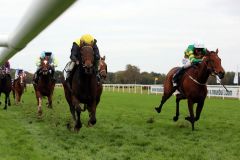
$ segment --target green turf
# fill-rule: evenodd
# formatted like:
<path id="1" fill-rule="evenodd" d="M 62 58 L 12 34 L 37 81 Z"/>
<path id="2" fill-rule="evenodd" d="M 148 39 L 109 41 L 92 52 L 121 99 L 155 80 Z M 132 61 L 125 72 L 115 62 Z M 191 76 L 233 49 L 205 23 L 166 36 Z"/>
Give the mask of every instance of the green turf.
<path id="1" fill-rule="evenodd" d="M 238 160 L 240 156 L 240 117 L 240 101 L 236 99 L 227 99 L 223 100 L 217 98 L 207 99 L 200 119 L 195 125 L 196 130 L 192 133 L 190 123 L 184 120 L 184 117 L 188 115 L 187 105 L 185 101 L 181 102 L 179 122 L 173 122 L 172 119 L 175 113 L 175 100 L 173 96 L 164 106 L 161 113 L 157 114 L 153 109 L 160 103 L 160 96 L 156 95 L 104 92 L 102 96 L 101 102 L 97 110 L 97 124 L 91 128 L 86 127 L 88 116 L 87 112 L 82 114 L 82 122 L 84 124 L 79 133 L 68 130 L 66 126 L 72 119 L 61 88 L 55 89 L 54 100 L 54 109 L 48 109 L 44 104 L 43 111 L 43 115 L 40 119 L 37 116 L 36 98 L 31 87 L 23 96 L 23 104 L 19 106 L 12 105 L 6 112 L 1 104 L 0 115 L 0 160 L 30 160 L 41 159 L 72 160 L 76 159 L 83 160 L 157 160 L 166 159 L 217 160 Z"/>

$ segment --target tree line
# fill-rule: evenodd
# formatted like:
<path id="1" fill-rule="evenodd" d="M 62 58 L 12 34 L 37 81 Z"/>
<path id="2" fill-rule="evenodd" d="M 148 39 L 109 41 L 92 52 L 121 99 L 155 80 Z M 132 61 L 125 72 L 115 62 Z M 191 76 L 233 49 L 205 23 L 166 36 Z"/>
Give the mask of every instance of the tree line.
<path id="1" fill-rule="evenodd" d="M 113 72 L 109 72 L 107 78 L 105 82 L 107 84 L 163 84 L 164 81 L 166 77 L 166 74 L 159 73 L 153 72 L 140 72 L 140 69 L 136 66 L 129 64 L 127 64 L 125 70 L 121 71 Z M 223 80 L 221 80 L 221 83 L 227 85 L 235 85 L 233 82 L 234 77 L 235 73 L 233 72 L 226 72 Z M 215 85 L 218 84 L 215 76 L 210 76 L 208 80 L 207 84 L 211 85 Z M 60 78 L 62 75 L 62 71 L 55 71 L 56 84 L 57 83 L 61 83 L 61 79 Z M 24 72 L 27 74 L 26 81 L 28 83 L 32 83 L 33 75 L 33 73 L 28 72 Z M 15 73 L 15 69 L 11 69 L 11 77 L 14 78 Z M 240 79 L 237 80 L 239 80 L 238 84 L 240 84 Z"/>
<path id="2" fill-rule="evenodd" d="M 153 72 L 147 73 L 149 72 L 140 72 L 140 69 L 136 66 L 128 64 L 125 69 L 124 71 L 119 71 L 114 73 L 112 72 L 108 73 L 108 76 L 106 81 L 105 82 L 105 83 L 114 84 L 163 84 L 164 81 L 166 77 L 166 74 L 159 73 Z M 226 72 L 225 75 L 224 79 L 221 80 L 221 83 L 227 85 L 234 85 L 233 81 L 235 73 L 233 72 Z M 207 83 L 209 85 L 216 85 L 218 84 L 215 76 L 210 76 Z M 240 83 L 240 78 L 238 83 L 239 85 Z"/>

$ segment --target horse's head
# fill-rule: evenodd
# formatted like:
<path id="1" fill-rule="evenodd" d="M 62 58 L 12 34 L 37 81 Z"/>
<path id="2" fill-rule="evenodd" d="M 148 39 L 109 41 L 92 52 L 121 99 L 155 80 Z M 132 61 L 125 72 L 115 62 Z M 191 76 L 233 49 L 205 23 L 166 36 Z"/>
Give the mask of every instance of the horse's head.
<path id="1" fill-rule="evenodd" d="M 51 67 L 49 63 L 49 59 L 44 59 L 42 60 L 41 61 L 41 72 L 43 75 L 47 75 L 48 74 Z"/>
<path id="2" fill-rule="evenodd" d="M 20 72 L 18 78 L 21 86 L 24 86 L 24 82 L 25 78 L 24 73 L 21 72 L 21 74 Z"/>
<path id="3" fill-rule="evenodd" d="M 206 62 L 208 69 L 210 72 L 216 75 L 221 79 L 224 78 L 225 71 L 224 70 L 221 64 L 221 60 L 218 55 L 218 49 L 215 51 L 208 51 L 207 49 L 207 53 L 205 57 L 204 56 L 204 61 Z"/>
<path id="4" fill-rule="evenodd" d="M 85 46 L 81 47 L 80 51 L 81 57 L 82 67 L 84 68 L 85 72 L 85 73 L 89 74 L 93 73 L 94 65 L 93 66 L 94 62 L 94 52 L 92 47 L 90 46 Z"/>
<path id="5" fill-rule="evenodd" d="M 0 79 L 4 78 L 6 74 L 6 71 L 4 66 L 1 66 L 0 69 Z"/>
<path id="6" fill-rule="evenodd" d="M 107 75 L 107 64 L 105 62 L 105 56 L 100 58 L 99 67 L 99 72 L 100 76 L 102 79 L 106 79 Z"/>

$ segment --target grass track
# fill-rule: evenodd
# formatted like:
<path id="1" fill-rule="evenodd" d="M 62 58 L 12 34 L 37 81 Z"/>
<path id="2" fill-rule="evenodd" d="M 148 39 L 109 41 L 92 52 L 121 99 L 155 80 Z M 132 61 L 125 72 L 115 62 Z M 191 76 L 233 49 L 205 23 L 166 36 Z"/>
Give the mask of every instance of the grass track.
<path id="1" fill-rule="evenodd" d="M 173 122 L 172 119 L 175 113 L 175 100 L 173 96 L 164 106 L 161 113 L 157 114 L 153 108 L 158 105 L 160 100 L 160 96 L 123 93 L 104 92 L 101 102 L 97 110 L 97 124 L 92 128 L 87 128 L 86 126 L 88 119 L 87 113 L 83 113 L 81 118 L 84 125 L 78 134 L 66 129 L 67 122 L 72 122 L 70 113 L 61 88 L 56 88 L 54 96 L 54 109 L 49 109 L 43 106 L 43 118 L 37 118 L 37 113 L 36 100 L 32 88 L 29 88 L 27 93 L 23 97 L 23 104 L 19 106 L 12 105 L 7 111 L 0 109 L 0 160 L 9 160 L 58 159 L 101 160 L 145 160 L 178 159 L 210 160 L 208 159 L 219 160 L 224 159 L 238 160 L 240 156 L 239 150 L 240 144 L 240 124 L 239 120 L 240 110 L 240 101 L 231 99 L 207 99 L 200 120 L 195 124 L 196 131 L 192 132 L 190 124 L 184 118 L 188 113 L 185 100 L 180 103 L 180 118 L 178 122 Z"/>

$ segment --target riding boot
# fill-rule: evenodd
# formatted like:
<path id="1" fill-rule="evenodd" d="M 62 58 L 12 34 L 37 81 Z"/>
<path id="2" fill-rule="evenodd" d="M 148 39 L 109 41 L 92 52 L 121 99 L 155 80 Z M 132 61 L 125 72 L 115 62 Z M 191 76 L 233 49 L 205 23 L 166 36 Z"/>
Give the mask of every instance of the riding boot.
<path id="1" fill-rule="evenodd" d="M 72 77 L 71 76 L 71 72 L 69 71 L 67 72 L 65 73 L 67 73 L 66 78 L 66 84 L 70 91 L 72 88 L 71 83 Z"/>
<path id="2" fill-rule="evenodd" d="M 181 75 L 184 73 L 185 69 L 186 68 L 182 67 L 174 74 L 173 79 L 173 87 L 176 87 Z"/>

